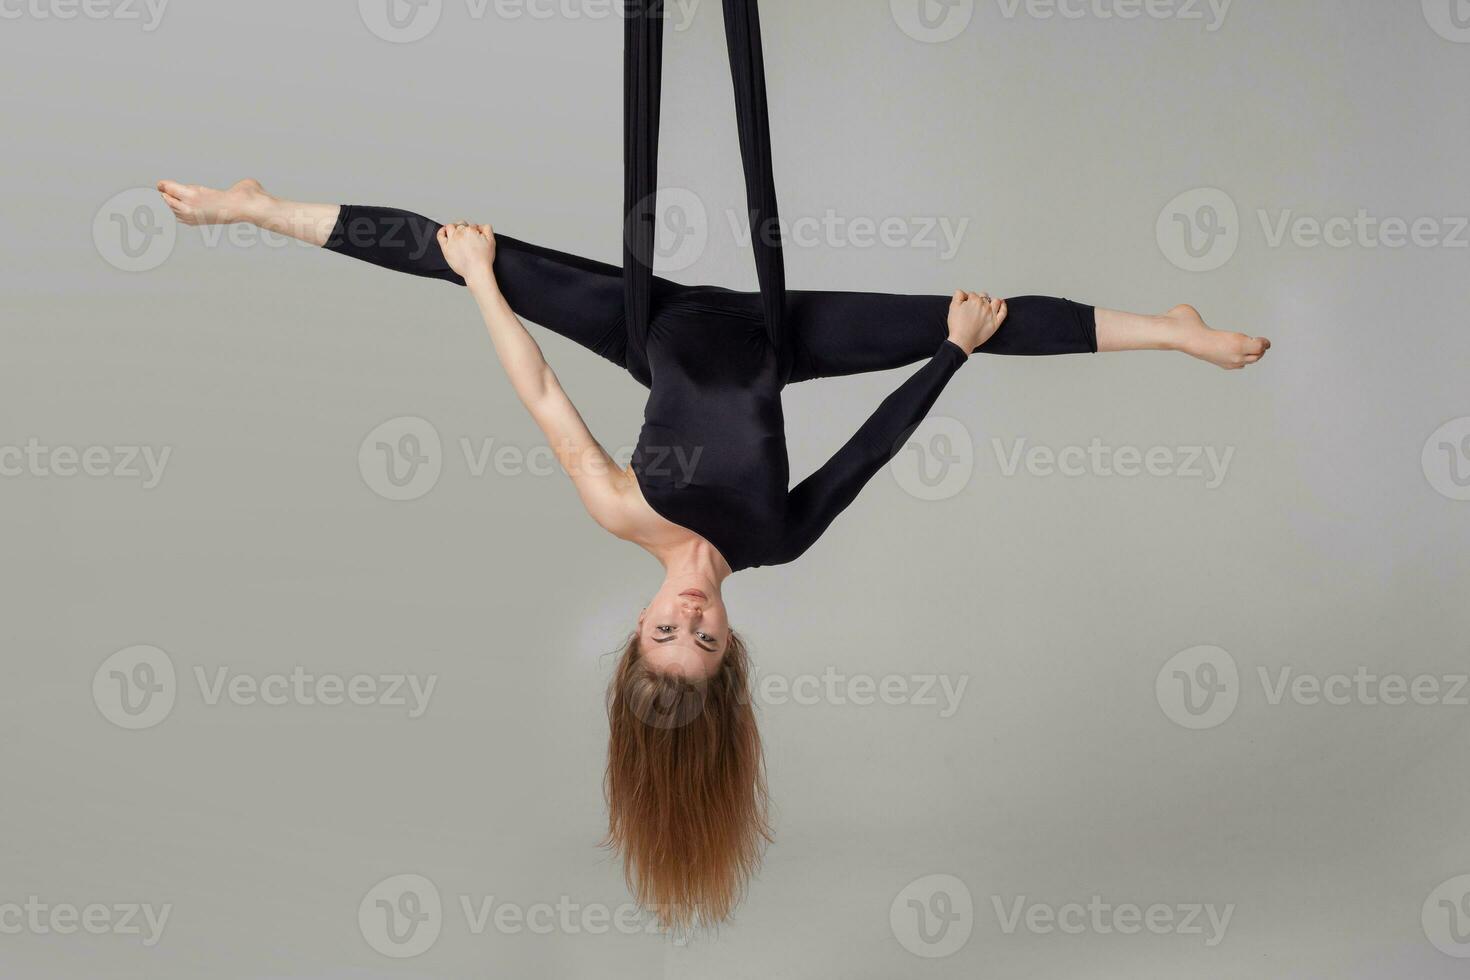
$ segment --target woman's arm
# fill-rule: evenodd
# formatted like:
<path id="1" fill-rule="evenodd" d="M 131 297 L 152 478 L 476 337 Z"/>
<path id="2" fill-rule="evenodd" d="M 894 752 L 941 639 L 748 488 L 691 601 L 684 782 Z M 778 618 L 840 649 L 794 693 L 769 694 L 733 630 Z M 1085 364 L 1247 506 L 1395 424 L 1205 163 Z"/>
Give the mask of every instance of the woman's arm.
<path id="1" fill-rule="evenodd" d="M 888 397 L 846 445 L 823 467 L 791 491 L 788 501 L 788 522 L 782 561 L 793 561 L 805 552 L 855 499 L 872 477 L 895 456 L 914 429 L 924 420 L 948 382 L 978 346 L 982 346 L 1003 325 L 1008 313 L 1007 304 L 983 294 L 958 292 L 953 299 L 949 316 L 949 335 L 931 360 Z"/>
<path id="2" fill-rule="evenodd" d="M 619 537 L 628 534 L 630 513 L 622 493 L 622 472 L 594 436 L 560 384 L 538 345 L 504 298 L 493 272 L 495 250 L 493 230 L 488 226 L 454 225 L 439 230 L 439 243 L 449 264 L 464 278 L 481 311 L 500 360 L 516 393 L 544 434 L 561 465 L 573 481 L 588 513 L 604 528 Z"/>

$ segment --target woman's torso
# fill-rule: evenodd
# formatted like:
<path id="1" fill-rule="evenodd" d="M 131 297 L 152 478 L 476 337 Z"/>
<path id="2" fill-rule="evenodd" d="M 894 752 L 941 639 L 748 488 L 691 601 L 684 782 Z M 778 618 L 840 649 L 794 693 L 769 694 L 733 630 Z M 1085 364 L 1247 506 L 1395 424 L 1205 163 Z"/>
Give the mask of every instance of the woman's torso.
<path id="1" fill-rule="evenodd" d="M 643 429 L 631 465 L 646 502 L 659 516 L 708 540 L 736 570 L 764 563 L 780 544 L 790 477 L 781 400 L 783 381 L 777 354 L 770 344 L 757 297 L 708 286 L 681 291 L 655 310 L 648 335 L 647 356 L 652 380 Z"/>

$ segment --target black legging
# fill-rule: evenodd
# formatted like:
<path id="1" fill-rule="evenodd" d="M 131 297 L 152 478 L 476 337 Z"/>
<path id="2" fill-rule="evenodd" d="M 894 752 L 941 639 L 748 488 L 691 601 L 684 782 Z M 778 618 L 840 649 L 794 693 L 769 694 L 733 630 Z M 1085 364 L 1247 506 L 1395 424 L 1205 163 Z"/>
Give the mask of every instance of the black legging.
<path id="1" fill-rule="evenodd" d="M 789 382 L 891 370 L 929 358 L 947 335 L 949 296 L 789 290 L 782 319 L 794 360 Z M 617 266 L 534 245 L 497 233 L 494 271 L 502 292 L 517 315 L 576 343 L 626 370 L 647 387 L 646 358 L 630 357 L 629 352 L 643 345 L 631 343 L 624 307 L 623 271 Z M 393 208 L 346 205 L 325 248 L 394 271 L 465 285 L 444 259 L 436 239 L 440 224 L 420 215 Z M 1097 352 L 1094 308 L 1062 299 L 1027 295 L 1008 300 L 1009 315 L 1005 324 L 979 352 L 999 355 L 1042 356 Z M 654 312 L 676 299 L 715 288 L 683 286 L 655 275 L 650 284 L 650 307 Z M 758 294 L 718 291 L 736 305 L 758 305 Z"/>

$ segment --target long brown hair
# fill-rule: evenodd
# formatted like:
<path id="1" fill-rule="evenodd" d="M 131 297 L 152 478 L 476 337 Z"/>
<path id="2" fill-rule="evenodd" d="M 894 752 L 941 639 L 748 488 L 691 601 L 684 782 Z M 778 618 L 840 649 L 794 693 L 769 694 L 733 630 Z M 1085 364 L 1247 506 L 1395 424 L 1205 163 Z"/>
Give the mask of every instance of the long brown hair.
<path id="1" fill-rule="evenodd" d="M 715 925 L 728 918 L 758 867 L 765 844 L 772 840 L 762 748 L 749 692 L 749 661 L 744 642 L 732 631 L 720 668 L 703 682 L 653 670 L 643 659 L 637 634 L 627 642 L 608 690 L 609 749 L 604 788 L 609 810 L 609 830 L 604 845 L 622 856 L 627 884 L 639 904 L 656 916 L 662 927 L 679 932 Z"/>

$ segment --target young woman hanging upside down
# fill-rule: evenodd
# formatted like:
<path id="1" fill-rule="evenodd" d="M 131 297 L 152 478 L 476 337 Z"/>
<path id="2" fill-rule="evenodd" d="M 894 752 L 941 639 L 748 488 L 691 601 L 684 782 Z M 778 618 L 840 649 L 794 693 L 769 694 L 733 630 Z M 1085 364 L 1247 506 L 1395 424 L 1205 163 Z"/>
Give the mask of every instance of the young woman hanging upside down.
<path id="1" fill-rule="evenodd" d="M 721 585 L 735 571 L 795 561 L 810 548 L 897 451 L 973 353 L 1032 356 L 1171 349 L 1231 370 L 1257 363 L 1271 347 L 1268 340 L 1213 330 L 1187 305 L 1157 316 L 1129 314 L 1047 297 L 995 298 L 986 293 L 922 296 L 786 290 L 772 175 L 758 13 L 754 0 L 724 0 L 760 294 L 742 293 L 712 286 L 684 286 L 652 275 L 662 20 L 659 0 L 639 0 L 626 22 L 626 248 L 621 268 L 496 235 L 488 225 L 443 224 L 392 208 L 305 204 L 277 199 L 251 179 L 222 190 L 162 180 L 157 187 L 179 220 L 189 225 L 248 223 L 388 269 L 469 287 L 511 383 L 569 474 L 589 515 L 608 532 L 645 550 L 664 566 L 664 582 L 637 619 L 609 688 L 608 843 L 621 853 L 634 895 L 669 928 L 718 923 L 732 912 L 770 837 L 761 746 L 750 704 L 747 651 L 726 614 Z M 919 364 L 923 365 L 888 397 L 828 463 L 791 488 L 781 391 L 790 384 Z M 588 428 L 520 318 L 560 334 L 619 366 L 649 390 L 645 424 L 629 468 L 619 468 Z"/>

